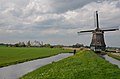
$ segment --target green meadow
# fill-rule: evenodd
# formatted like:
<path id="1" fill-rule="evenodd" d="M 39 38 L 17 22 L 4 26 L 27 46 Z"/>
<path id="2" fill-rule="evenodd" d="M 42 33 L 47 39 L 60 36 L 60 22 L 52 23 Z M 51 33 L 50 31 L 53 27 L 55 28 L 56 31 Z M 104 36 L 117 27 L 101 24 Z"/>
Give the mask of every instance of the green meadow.
<path id="1" fill-rule="evenodd" d="M 90 51 L 82 51 L 80 52 L 79 52 L 73 56 L 69 57 L 57 62 L 53 62 L 52 64 L 49 64 L 38 69 L 25 75 L 19 79 L 120 79 L 120 70 L 117 66 L 112 64 L 105 60 L 97 56 L 94 52 Z"/>
<path id="2" fill-rule="evenodd" d="M 27 61 L 36 59 L 41 58 L 52 56 L 57 54 L 66 52 L 70 52 L 72 50 L 64 50 L 61 48 L 24 48 L 20 47 L 22 48 L 12 47 L 0 47 L 0 67 L 2 67 L 14 64 L 21 63 Z"/>

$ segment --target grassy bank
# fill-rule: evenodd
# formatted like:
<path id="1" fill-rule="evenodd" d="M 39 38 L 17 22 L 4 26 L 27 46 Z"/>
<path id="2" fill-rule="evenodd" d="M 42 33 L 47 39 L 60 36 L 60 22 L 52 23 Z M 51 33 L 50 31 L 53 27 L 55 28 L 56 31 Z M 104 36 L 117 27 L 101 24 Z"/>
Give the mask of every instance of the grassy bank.
<path id="1" fill-rule="evenodd" d="M 57 62 L 55 62 L 51 64 L 44 66 L 30 73 L 29 73 L 21 78 L 19 79 L 119 79 L 120 77 L 120 69 L 115 65 L 110 64 L 108 61 L 106 61 L 103 59 L 97 56 L 94 52 L 90 51 L 82 51 L 80 52 L 75 55 L 70 57 Z"/>
<path id="2" fill-rule="evenodd" d="M 60 48 L 22 48 L 8 47 L 0 47 L 0 67 L 9 66 L 7 65 L 15 64 L 31 60 L 41 58 L 47 57 L 58 54 L 64 52 L 70 52 L 70 50 L 64 50 Z"/>
<path id="3" fill-rule="evenodd" d="M 112 54 L 113 53 L 107 53 L 108 55 L 109 56 L 114 58 L 118 60 L 120 60 L 120 56 Z"/>

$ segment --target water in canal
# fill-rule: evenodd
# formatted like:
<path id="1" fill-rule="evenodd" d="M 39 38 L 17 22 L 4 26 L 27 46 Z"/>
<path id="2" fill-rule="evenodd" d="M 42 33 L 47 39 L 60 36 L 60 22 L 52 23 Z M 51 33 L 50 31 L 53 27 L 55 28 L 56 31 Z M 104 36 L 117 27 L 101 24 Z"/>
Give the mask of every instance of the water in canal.
<path id="1" fill-rule="evenodd" d="M 111 63 L 117 65 L 120 69 L 120 61 L 111 57 L 107 55 L 102 56 L 106 59 L 105 60 L 109 61 Z"/>
<path id="2" fill-rule="evenodd" d="M 61 53 L 63 54 L 58 54 L 58 55 L 46 58 L 40 59 L 35 60 L 26 62 L 24 63 L 13 65 L 1 68 L 0 69 L 0 79 L 20 79 L 18 78 L 28 73 L 29 72 L 30 72 L 40 67 L 53 62 L 54 61 L 58 61 L 62 59 L 66 58 L 73 55 L 73 53 Z"/>

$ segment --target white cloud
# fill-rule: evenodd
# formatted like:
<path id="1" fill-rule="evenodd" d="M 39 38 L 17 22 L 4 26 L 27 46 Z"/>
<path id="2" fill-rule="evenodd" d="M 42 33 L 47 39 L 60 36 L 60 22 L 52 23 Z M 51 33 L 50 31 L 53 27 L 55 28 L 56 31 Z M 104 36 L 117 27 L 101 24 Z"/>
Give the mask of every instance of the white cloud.
<path id="1" fill-rule="evenodd" d="M 31 15 L 32 15 L 39 14 L 37 15 L 47 13 L 49 12 L 52 12 L 52 8 L 50 4 L 50 1 L 46 0 L 42 1 L 44 0 L 30 0 L 28 4 L 25 8 L 24 10 L 23 8 L 24 14 L 24 16 Z"/>
<path id="2" fill-rule="evenodd" d="M 58 33 L 59 31 L 60 30 L 53 28 L 49 28 L 51 29 L 47 29 L 40 32 L 42 35 L 50 35 L 53 34 L 51 35 Z"/>
<path id="3" fill-rule="evenodd" d="M 120 25 L 120 6 L 117 5 L 120 4 L 120 1 L 118 0 L 113 1 L 109 0 L 102 0 L 98 2 L 94 2 L 99 0 L 83 0 L 85 1 L 78 0 L 72 1 L 74 0 L 43 0 L 20 0 L 2 0 L 0 4 L 0 35 L 2 36 L 6 36 L 9 34 L 13 35 L 14 37 L 11 38 L 16 38 L 17 36 L 15 35 L 21 34 L 24 38 L 21 39 L 27 39 L 27 36 L 30 36 L 31 33 L 31 37 L 32 39 L 32 35 L 36 35 L 36 37 L 40 38 L 40 36 L 47 35 L 52 35 L 51 38 L 55 38 L 52 36 L 57 35 L 64 35 L 67 39 L 68 34 L 72 35 L 77 36 L 76 32 L 80 30 L 96 28 L 94 26 L 94 11 L 98 10 L 99 11 L 100 23 L 101 27 L 112 26 L 116 26 Z M 1 38 L 1 40 L 5 40 L 3 39 Z M 72 38 L 71 41 L 73 41 Z M 79 42 L 79 40 L 76 41 Z"/>

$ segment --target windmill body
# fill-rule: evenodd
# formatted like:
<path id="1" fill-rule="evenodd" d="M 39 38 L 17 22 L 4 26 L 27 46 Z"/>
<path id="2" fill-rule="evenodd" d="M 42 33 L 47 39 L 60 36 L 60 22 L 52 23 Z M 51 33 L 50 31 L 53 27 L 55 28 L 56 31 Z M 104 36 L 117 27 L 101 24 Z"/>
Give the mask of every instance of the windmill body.
<path id="1" fill-rule="evenodd" d="M 92 34 L 92 40 L 90 46 L 91 49 L 95 51 L 104 51 L 106 49 L 106 45 L 104 39 L 104 32 L 109 31 L 113 31 L 120 30 L 118 28 L 110 29 L 103 30 L 99 28 L 98 14 L 97 10 L 96 13 L 96 26 L 97 26 L 95 30 L 90 30 L 77 32 L 79 33 L 92 32 L 93 36 Z"/>
<path id="2" fill-rule="evenodd" d="M 105 50 L 106 47 L 104 39 L 104 31 L 100 30 L 101 29 L 97 29 L 93 31 L 92 34 L 93 34 L 92 39 L 90 46 L 91 49 L 95 51 L 98 51 Z"/>

